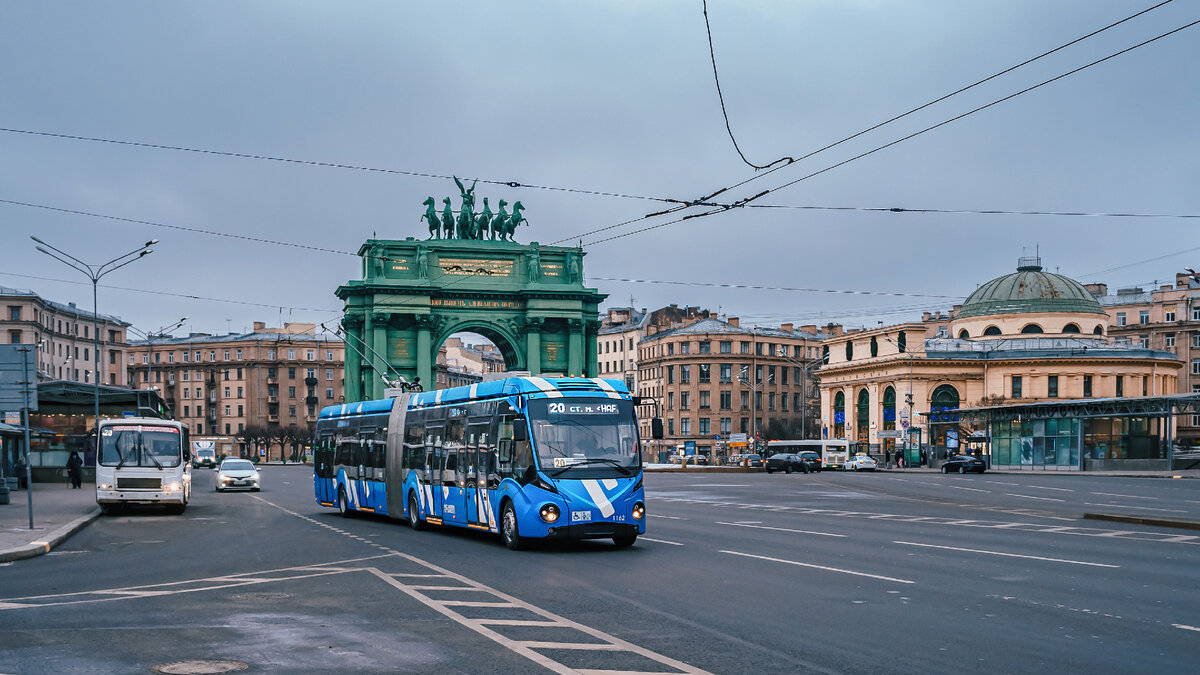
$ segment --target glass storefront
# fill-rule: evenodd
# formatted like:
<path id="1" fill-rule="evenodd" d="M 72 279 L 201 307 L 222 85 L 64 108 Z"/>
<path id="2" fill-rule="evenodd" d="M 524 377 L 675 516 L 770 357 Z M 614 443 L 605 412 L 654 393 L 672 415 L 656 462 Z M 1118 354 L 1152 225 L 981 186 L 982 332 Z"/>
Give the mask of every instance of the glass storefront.
<path id="1" fill-rule="evenodd" d="M 992 464 L 998 468 L 1047 469 L 1054 470 L 1080 470 L 1085 460 L 1162 459 L 1166 457 L 1160 441 L 1161 419 L 1146 417 L 1098 417 L 1094 418 L 1064 418 L 992 422 L 991 426 L 992 448 Z"/>

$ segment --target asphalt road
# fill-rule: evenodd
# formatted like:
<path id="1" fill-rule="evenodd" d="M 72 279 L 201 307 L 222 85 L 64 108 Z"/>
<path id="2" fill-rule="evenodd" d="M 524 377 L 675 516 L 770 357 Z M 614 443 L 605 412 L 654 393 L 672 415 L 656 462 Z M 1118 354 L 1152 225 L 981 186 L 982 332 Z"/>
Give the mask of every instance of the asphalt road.
<path id="1" fill-rule="evenodd" d="M 264 469 L 264 492 L 217 494 L 200 488 L 182 517 L 147 511 L 101 519 L 47 556 L 0 566 L 0 673 L 137 673 L 175 662 L 228 660 L 246 663 L 250 672 L 329 672 L 505 673 L 589 671 L 753 673 L 1038 672 L 1189 672 L 1200 636 L 1200 595 L 1195 592 L 1200 532 L 1081 520 L 1084 511 L 1111 511 L 1200 519 L 1200 481 L 1050 475 L 824 474 L 647 474 L 648 532 L 632 549 L 618 550 L 609 542 L 584 542 L 510 553 L 494 535 L 446 529 L 416 533 L 400 522 L 371 516 L 345 519 L 313 502 L 309 468 L 271 467 Z"/>

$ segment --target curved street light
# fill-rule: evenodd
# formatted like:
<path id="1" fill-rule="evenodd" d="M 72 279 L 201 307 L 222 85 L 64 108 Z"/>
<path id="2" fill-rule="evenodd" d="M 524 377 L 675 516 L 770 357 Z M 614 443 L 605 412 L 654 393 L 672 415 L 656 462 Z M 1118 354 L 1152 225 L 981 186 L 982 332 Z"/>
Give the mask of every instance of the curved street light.
<path id="1" fill-rule="evenodd" d="M 148 386 L 148 390 L 153 391 L 153 346 L 156 340 L 162 339 L 164 335 L 181 327 L 189 318 L 185 316 L 170 325 L 164 326 L 154 331 L 144 332 L 131 325 L 126 328 L 146 341 L 148 346 L 148 354 L 147 358 L 148 368 L 147 380 Z"/>
<path id="2" fill-rule="evenodd" d="M 136 249 L 99 265 L 92 265 L 84 262 L 60 249 L 49 244 L 35 236 L 30 236 L 32 240 L 39 244 L 35 249 L 84 274 L 91 280 L 93 287 L 93 353 L 94 375 L 93 379 L 94 391 L 94 425 L 98 425 L 99 417 L 99 365 L 98 312 L 97 289 L 100 278 L 153 252 L 149 247 L 155 244 L 160 240 L 150 240 Z"/>

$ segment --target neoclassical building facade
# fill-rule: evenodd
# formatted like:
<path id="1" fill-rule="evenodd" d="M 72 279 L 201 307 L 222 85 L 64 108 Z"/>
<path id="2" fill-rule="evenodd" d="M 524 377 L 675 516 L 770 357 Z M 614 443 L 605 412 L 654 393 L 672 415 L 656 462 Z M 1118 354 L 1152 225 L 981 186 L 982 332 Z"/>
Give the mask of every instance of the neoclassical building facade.
<path id="1" fill-rule="evenodd" d="M 1149 349 L 1127 339 L 1108 336 L 1106 312 L 1097 299 L 1076 280 L 1044 271 L 1035 259 L 1023 259 L 1017 271 L 981 284 L 943 326 L 917 322 L 846 333 L 823 341 L 829 358 L 820 375 L 822 436 L 860 441 L 880 454 L 908 443 L 907 462 L 919 461 L 922 449 L 935 462 L 949 451 L 972 448 L 996 464 L 1046 468 L 1083 468 L 1083 458 L 1106 459 L 1152 453 L 1148 446 L 1168 432 L 1153 427 L 1163 422 L 1134 417 L 1105 423 L 1074 418 L 1023 422 L 1014 427 L 969 422 L 952 411 L 1094 399 L 1165 396 L 1176 394 L 1182 362 L 1173 353 Z"/>

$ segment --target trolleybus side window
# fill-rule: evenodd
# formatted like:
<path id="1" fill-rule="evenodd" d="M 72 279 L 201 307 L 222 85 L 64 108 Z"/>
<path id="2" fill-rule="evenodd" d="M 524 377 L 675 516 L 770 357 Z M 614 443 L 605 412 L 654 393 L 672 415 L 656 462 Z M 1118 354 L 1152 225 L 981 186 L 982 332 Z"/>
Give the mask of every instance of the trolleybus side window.
<path id="1" fill-rule="evenodd" d="M 423 470 L 425 466 L 425 429 L 422 420 L 416 420 L 415 423 L 408 424 L 405 431 L 404 444 L 404 466 L 409 469 Z"/>

